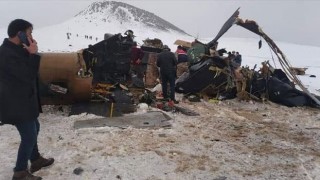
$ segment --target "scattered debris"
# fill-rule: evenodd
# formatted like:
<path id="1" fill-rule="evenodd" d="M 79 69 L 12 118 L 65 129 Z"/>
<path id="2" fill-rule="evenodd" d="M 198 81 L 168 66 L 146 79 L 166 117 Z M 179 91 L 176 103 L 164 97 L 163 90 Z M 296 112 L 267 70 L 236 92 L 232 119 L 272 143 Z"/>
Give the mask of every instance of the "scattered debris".
<path id="1" fill-rule="evenodd" d="M 188 116 L 199 116 L 200 114 L 191 110 L 187 108 L 175 105 L 174 107 L 176 111 Z"/>
<path id="2" fill-rule="evenodd" d="M 227 180 L 227 177 L 223 176 L 221 176 L 217 178 L 212 179 L 215 180 Z"/>
<path id="3" fill-rule="evenodd" d="M 191 43 L 187 41 L 181 40 L 177 40 L 173 43 L 176 45 L 179 45 L 183 47 L 191 48 L 192 47 L 192 43 Z"/>
<path id="4" fill-rule="evenodd" d="M 163 45 L 162 41 L 161 40 L 157 38 L 151 39 L 148 38 L 143 41 L 144 43 L 141 47 L 142 50 L 149 52 L 153 52 L 160 53 L 162 51 Z"/>
<path id="5" fill-rule="evenodd" d="M 305 75 L 305 71 L 309 68 L 301 68 L 295 67 L 291 67 L 290 69 L 294 74 L 299 75 Z"/>
<path id="6" fill-rule="evenodd" d="M 80 167 L 76 168 L 73 170 L 73 173 L 77 175 L 81 175 L 82 174 L 84 170 Z"/>
<path id="7" fill-rule="evenodd" d="M 153 111 L 142 114 L 141 114 L 126 116 L 110 118 L 102 118 L 86 120 L 76 121 L 74 124 L 74 128 L 77 129 L 83 128 L 98 127 L 104 127 L 106 126 L 124 128 L 132 127 L 139 128 L 149 128 L 154 129 L 166 127 L 170 127 L 171 125 L 169 121 L 171 118 L 163 113 L 159 111 Z"/>

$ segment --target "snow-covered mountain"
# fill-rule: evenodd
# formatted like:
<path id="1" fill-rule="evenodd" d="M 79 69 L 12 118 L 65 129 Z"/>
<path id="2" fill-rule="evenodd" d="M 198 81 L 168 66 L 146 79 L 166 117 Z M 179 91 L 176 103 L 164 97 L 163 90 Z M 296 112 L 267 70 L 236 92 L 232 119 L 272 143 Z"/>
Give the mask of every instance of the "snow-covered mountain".
<path id="1" fill-rule="evenodd" d="M 50 51 L 76 51 L 85 48 L 90 44 L 94 44 L 102 40 L 105 33 L 115 34 L 120 33 L 124 33 L 127 29 L 133 30 L 136 37 L 135 40 L 140 44 L 142 44 L 142 40 L 157 38 L 161 39 L 166 44 L 173 45 L 173 43 L 177 38 L 189 40 L 195 39 L 182 30 L 170 23 L 152 13 L 125 3 L 112 1 L 102 1 L 93 3 L 70 19 L 60 24 L 55 25 L 34 30 L 34 36 L 38 41 L 40 50 L 45 52 Z"/>
<path id="2" fill-rule="evenodd" d="M 82 18 L 83 17 L 90 23 L 112 23 L 112 24 L 116 23 L 121 26 L 142 26 L 140 25 L 146 26 L 152 29 L 159 30 L 168 31 L 173 30 L 181 33 L 186 34 L 184 31 L 163 19 L 152 13 L 136 7 L 122 2 L 110 1 L 104 1 L 100 2 L 96 2 L 92 3 L 89 7 L 77 14 L 76 17 Z"/>

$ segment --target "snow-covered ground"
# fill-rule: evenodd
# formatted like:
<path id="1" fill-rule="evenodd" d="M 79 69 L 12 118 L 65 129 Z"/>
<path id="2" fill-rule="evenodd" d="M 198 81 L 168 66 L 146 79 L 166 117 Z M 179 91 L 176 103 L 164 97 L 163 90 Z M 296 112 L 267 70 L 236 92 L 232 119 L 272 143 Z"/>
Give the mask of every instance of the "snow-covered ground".
<path id="1" fill-rule="evenodd" d="M 182 114 L 171 112 L 166 113 L 171 117 L 172 128 L 148 129 L 106 127 L 75 129 L 72 124 L 77 121 L 93 118 L 97 117 L 90 114 L 82 114 L 68 117 L 69 107 L 63 106 L 64 112 L 60 112 L 56 106 L 44 106 L 44 113 L 40 115 L 41 130 L 38 140 L 41 152 L 45 157 L 54 157 L 56 161 L 52 166 L 41 170 L 35 174 L 47 180 L 77 180 L 81 179 L 104 180 L 116 179 L 129 180 L 191 180 L 228 179 L 232 180 L 245 179 L 282 179 L 299 180 L 320 179 L 320 131 L 320 115 L 318 109 L 304 108 L 291 108 L 271 103 L 240 102 L 236 100 L 217 102 L 205 102 L 191 103 L 182 99 L 179 105 L 200 113 L 200 116 L 186 116 Z M 19 136 L 17 131 L 12 125 L 0 126 L 0 145 L 1 159 L 0 180 L 6 180 L 11 178 L 19 142 Z M 75 169 L 84 170 L 79 174 L 74 174 Z"/>

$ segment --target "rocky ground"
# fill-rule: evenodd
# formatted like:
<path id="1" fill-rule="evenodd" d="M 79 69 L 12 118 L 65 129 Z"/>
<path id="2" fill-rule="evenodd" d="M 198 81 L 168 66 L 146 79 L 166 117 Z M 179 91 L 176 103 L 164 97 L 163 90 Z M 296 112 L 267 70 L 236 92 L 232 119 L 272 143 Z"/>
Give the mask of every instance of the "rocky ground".
<path id="1" fill-rule="evenodd" d="M 56 106 L 44 106 L 44 113 L 40 116 L 41 128 L 39 139 L 39 146 L 45 156 L 53 156 L 57 160 L 52 167 L 41 170 L 35 174 L 49 180 L 66 179 L 86 179 L 161 180 L 210 180 L 263 179 L 294 179 L 298 180 L 311 179 L 320 179 L 320 110 L 304 107 L 290 108 L 272 103 L 242 102 L 235 99 L 226 101 L 180 102 L 179 106 L 187 108 L 199 113 L 201 116 L 187 116 L 177 112 L 166 112 L 171 118 L 172 127 L 157 129 L 139 129 L 133 128 L 121 129 L 112 127 L 73 129 L 73 122 L 97 117 L 93 115 L 82 114 L 75 116 L 67 116 L 69 107 L 63 107 L 64 112 L 60 112 Z M 1 162 L 0 179 L 6 180 L 11 178 L 17 149 L 19 142 L 19 137 L 14 127 L 6 125 L 0 127 L 0 142 Z"/>

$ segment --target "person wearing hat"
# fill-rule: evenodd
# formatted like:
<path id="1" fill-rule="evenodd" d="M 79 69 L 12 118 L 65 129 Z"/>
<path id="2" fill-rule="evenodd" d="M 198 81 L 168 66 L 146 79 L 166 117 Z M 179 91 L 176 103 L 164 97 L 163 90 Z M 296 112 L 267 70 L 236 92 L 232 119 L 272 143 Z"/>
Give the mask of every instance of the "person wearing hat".
<path id="1" fill-rule="evenodd" d="M 169 82 L 170 86 L 170 94 L 169 98 L 175 103 L 179 103 L 175 98 L 175 82 L 176 78 L 177 60 L 175 55 L 166 44 L 163 47 L 163 51 L 157 55 L 157 65 L 160 69 L 160 73 L 162 88 L 163 96 L 166 101 L 168 98 L 168 94 L 167 90 L 168 86 L 167 85 Z"/>
<path id="2" fill-rule="evenodd" d="M 132 30 L 128 30 L 123 34 L 127 36 L 127 38 L 131 39 L 129 40 L 133 42 L 135 36 L 133 31 Z"/>

